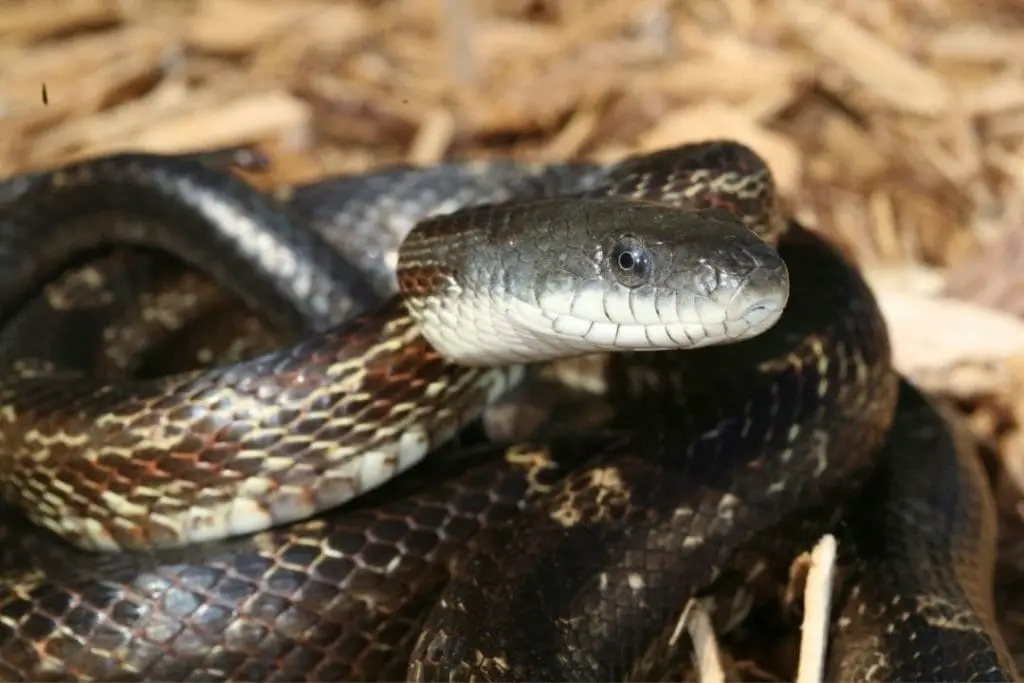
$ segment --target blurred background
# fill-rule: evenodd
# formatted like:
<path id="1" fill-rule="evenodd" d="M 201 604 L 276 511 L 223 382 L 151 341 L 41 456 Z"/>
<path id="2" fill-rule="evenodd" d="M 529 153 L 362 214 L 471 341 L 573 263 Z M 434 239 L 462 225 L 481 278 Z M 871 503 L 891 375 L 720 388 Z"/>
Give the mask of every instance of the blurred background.
<path id="1" fill-rule="evenodd" d="M 624 155 L 712 137 L 733 137 L 753 147 L 771 163 L 782 192 L 797 217 L 838 240 L 867 272 L 891 323 L 899 368 L 933 392 L 955 400 L 1003 465 L 999 489 L 1004 542 L 1000 589 L 1003 624 L 1018 653 L 1024 653 L 1024 517 L 1020 482 L 1024 482 L 1024 65 L 1024 4 L 1016 0 L 337 0 L 0 0 L 0 177 L 124 149 L 173 152 L 252 144 L 271 157 L 271 167 L 250 180 L 268 188 L 391 164 L 508 156 L 535 161 L 614 160 Z"/>

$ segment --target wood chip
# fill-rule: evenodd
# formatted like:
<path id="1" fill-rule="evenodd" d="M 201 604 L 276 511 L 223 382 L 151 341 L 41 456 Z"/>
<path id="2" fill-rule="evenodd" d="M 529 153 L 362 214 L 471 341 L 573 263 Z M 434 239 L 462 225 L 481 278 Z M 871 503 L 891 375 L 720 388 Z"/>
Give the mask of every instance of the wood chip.
<path id="1" fill-rule="evenodd" d="M 436 164 L 444 159 L 447 151 L 451 145 L 456 128 L 455 119 L 449 110 L 445 108 L 436 108 L 426 117 L 411 147 L 408 157 L 410 163 L 420 165 Z"/>
<path id="2" fill-rule="evenodd" d="M 780 4 L 796 31 L 811 49 L 823 58 L 840 67 L 850 76 L 890 106 L 903 112 L 928 116 L 938 116 L 947 110 L 954 97 L 947 85 L 938 75 L 910 59 L 875 35 L 840 13 L 830 10 L 827 6 L 802 0 L 786 0 Z"/>
<path id="3" fill-rule="evenodd" d="M 139 149 L 157 152 L 251 144 L 269 139 L 290 136 L 298 143 L 308 132 L 311 116 L 310 106 L 290 94 L 279 91 L 272 91 L 227 98 L 208 93 L 202 98 L 186 93 L 181 101 L 170 103 L 150 102 L 148 106 L 112 113 L 108 116 L 90 119 L 75 126 L 69 126 L 42 137 L 36 151 L 43 155 L 68 159 L 105 154 L 128 149 Z"/>
<path id="4" fill-rule="evenodd" d="M 1020 63 L 1024 62 L 1024 29 L 1010 27 L 997 31 L 992 30 L 991 26 L 980 23 L 944 27 L 926 40 L 926 52 L 935 57 L 974 63 L 979 62 L 1001 64 L 1008 61 Z"/>
<path id="5" fill-rule="evenodd" d="M 923 372 L 934 373 L 943 369 L 972 364 L 984 364 L 1016 358 L 1024 358 L 1024 321 L 974 304 L 942 297 L 931 297 L 892 291 L 876 292 L 890 331 L 896 366 L 900 371 L 912 376 Z"/>
<path id="6" fill-rule="evenodd" d="M 70 30 L 93 29 L 118 23 L 123 17 L 122 9 L 119 3 L 108 0 L 33 0 L 19 3 L 14 0 L 6 0 L 4 9 L 0 16 L 0 39 L 8 36 L 31 41 L 59 34 Z"/>
<path id="7" fill-rule="evenodd" d="M 213 52 L 233 54 L 243 54 L 259 47 L 268 40 L 276 38 L 280 33 L 309 16 L 309 7 L 284 3 L 254 3 L 243 0 L 203 0 L 197 4 L 196 11 L 189 23 L 186 36 L 190 45 L 198 49 Z M 244 21 L 239 21 L 239 17 L 244 17 Z"/>
<path id="8" fill-rule="evenodd" d="M 736 108 L 720 103 L 710 103 L 673 111 L 665 115 L 655 127 L 639 139 L 637 147 L 641 150 L 652 151 L 660 148 L 715 138 L 729 138 L 737 140 L 749 146 L 765 159 L 772 169 L 777 184 L 782 194 L 792 194 L 796 189 L 802 173 L 802 160 L 798 150 L 789 140 L 758 125 Z"/>
<path id="9" fill-rule="evenodd" d="M 144 26 L 119 32 L 116 39 L 92 36 L 62 42 L 34 51 L 32 58 L 18 68 L 0 72 L 0 96 L 7 114 L 41 111 L 40 86 L 45 83 L 49 92 L 49 107 L 84 114 L 92 112 L 128 81 L 160 71 L 174 55 L 177 47 L 171 35 Z"/>
<path id="10" fill-rule="evenodd" d="M 829 534 L 821 538 L 810 553 L 805 585 L 803 610 L 804 620 L 801 627 L 802 635 L 796 683 L 821 683 L 824 679 L 825 656 L 828 649 L 828 638 L 831 612 L 833 580 L 837 548 L 836 538 Z"/>

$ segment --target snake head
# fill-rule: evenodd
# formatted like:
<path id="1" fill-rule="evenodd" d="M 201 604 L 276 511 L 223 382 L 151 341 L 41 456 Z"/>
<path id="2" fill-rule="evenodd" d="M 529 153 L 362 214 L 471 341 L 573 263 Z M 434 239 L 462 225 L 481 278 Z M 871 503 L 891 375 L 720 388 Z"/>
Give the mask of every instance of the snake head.
<path id="1" fill-rule="evenodd" d="M 789 296 L 789 274 L 781 256 L 746 226 L 739 216 L 723 208 L 687 209 L 618 197 L 556 198 L 471 208 L 420 224 L 407 239 L 399 268 L 406 282 L 420 285 L 405 287 L 407 304 L 420 323 L 425 337 L 450 361 L 470 365 L 541 361 L 598 352 L 672 350 L 735 342 L 758 335 L 778 322 Z"/>

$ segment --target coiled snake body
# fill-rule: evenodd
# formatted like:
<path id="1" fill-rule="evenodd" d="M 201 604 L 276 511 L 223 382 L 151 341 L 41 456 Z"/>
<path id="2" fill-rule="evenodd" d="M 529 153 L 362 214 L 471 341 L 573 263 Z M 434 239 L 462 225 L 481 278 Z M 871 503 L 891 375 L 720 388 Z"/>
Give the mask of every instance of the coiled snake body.
<path id="1" fill-rule="evenodd" d="M 0 586 L 0 659 L 8 677 L 281 679 L 340 680 L 395 674 L 380 662 L 409 647 L 421 623 L 409 676 L 461 680 L 601 680 L 649 675 L 647 649 L 695 593 L 711 585 L 737 555 L 752 550 L 784 558 L 834 524 L 875 467 L 893 422 L 898 393 L 884 325 L 865 283 L 820 237 L 781 217 L 767 168 L 739 144 L 708 143 L 631 159 L 601 171 L 585 169 L 587 182 L 425 220 L 405 241 L 398 271 L 403 297 L 353 322 L 330 328 L 351 314 L 349 265 L 311 232 L 253 220 L 278 213 L 248 198 L 239 222 L 222 221 L 215 250 L 205 222 L 223 218 L 223 206 L 204 194 L 203 168 L 189 168 L 185 203 L 172 165 L 140 156 L 113 160 L 100 176 L 114 191 L 100 196 L 87 166 L 66 171 L 14 201 L 0 230 L 7 273 L 0 297 L 4 319 L 39 285 L 95 244 L 121 240 L 160 245 L 209 271 L 274 320 L 316 333 L 292 346 L 229 367 L 117 384 L 42 363 L 22 361 L 0 381 L 5 498 L 23 506 L 30 519 L 86 547 L 130 552 L 56 566 L 73 551 L 20 530 L 22 574 Z M 607 400 L 617 407 L 596 445 L 518 446 L 500 460 L 411 498 L 193 549 L 189 545 L 301 520 L 379 485 L 455 435 L 522 375 L 519 363 L 608 350 L 602 377 Z M 909 675 L 1003 680 L 1012 670 L 993 626 L 986 570 L 965 573 L 949 552 L 946 579 L 909 585 L 947 616 L 912 624 L 915 632 L 873 651 L 871 672 L 910 670 Z M 154 231 L 122 217 L 170 197 L 175 230 Z M 941 502 L 941 511 L 965 529 L 986 529 L 978 509 Z M 991 537 L 964 532 L 943 540 L 991 555 Z M 251 262 L 270 275 L 249 289 L 231 268 Z M 909 648 L 927 633 L 950 639 L 921 659 Z M 957 490 L 979 491 L 979 483 L 962 472 L 950 477 Z M 96 204 L 118 212 L 118 219 L 77 212 Z M 471 551 L 450 565 L 458 545 L 472 538 Z M 972 657 L 956 657 L 968 636 Z"/>

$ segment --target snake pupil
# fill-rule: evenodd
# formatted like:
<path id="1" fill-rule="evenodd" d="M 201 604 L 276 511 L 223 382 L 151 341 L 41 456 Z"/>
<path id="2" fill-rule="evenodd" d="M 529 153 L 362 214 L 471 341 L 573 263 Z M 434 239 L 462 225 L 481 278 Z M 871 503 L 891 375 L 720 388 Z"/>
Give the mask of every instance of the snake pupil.
<path id="1" fill-rule="evenodd" d="M 610 264 L 617 273 L 619 281 L 624 285 L 630 287 L 636 287 L 646 282 L 649 278 L 651 270 L 651 259 L 649 253 L 640 239 L 628 234 L 619 240 L 610 252 Z"/>

